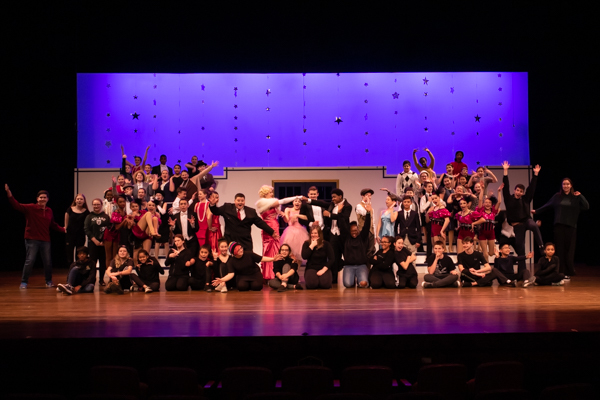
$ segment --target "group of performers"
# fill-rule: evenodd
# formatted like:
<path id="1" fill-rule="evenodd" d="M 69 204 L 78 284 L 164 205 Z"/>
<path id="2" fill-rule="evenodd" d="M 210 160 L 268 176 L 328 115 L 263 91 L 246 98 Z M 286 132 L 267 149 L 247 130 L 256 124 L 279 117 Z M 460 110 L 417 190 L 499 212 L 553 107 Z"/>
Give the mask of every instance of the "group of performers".
<path id="1" fill-rule="evenodd" d="M 5 184 L 10 204 L 26 216 L 25 244 L 27 252 L 20 288 L 25 289 L 38 252 L 43 260 L 47 288 L 53 287 L 49 229 L 65 233 L 67 258 L 70 265 L 67 282 L 57 285 L 57 289 L 67 295 L 93 292 L 97 278 L 106 293 L 120 293 L 136 289 L 148 293 L 160 290 L 160 277 L 164 271 L 158 259 L 160 247 L 164 245 L 169 273 L 164 287 L 168 291 L 202 290 L 211 292 L 262 290 L 265 284 L 278 291 L 304 290 L 298 272 L 304 264 L 304 288 L 309 289 L 329 289 L 336 284 L 340 270 L 345 288 L 416 288 L 419 280 L 415 265 L 417 250 L 425 249 L 428 272 L 422 282 L 423 288 L 491 286 L 494 280 L 507 286 L 562 285 L 574 274 L 574 255 L 578 214 L 590 207 L 583 195 L 573 189 L 570 178 L 562 179 L 560 191 L 540 208 L 530 211 L 540 166 L 536 164 L 528 188 L 519 182 L 510 193 L 508 161 L 502 164 L 504 175 L 497 193 L 488 192 L 488 184 L 499 181 L 489 169 L 480 166 L 470 175 L 460 150 L 442 175 L 434 173 L 434 155 L 426 148 L 429 158 L 412 156 L 418 174 L 412 171 L 411 161 L 405 161 L 396 182 L 396 193 L 382 187 L 387 193 L 384 210 L 376 218 L 371 201 L 375 191 L 367 187 L 360 192 L 361 202 L 355 207 L 348 203 L 341 189 L 332 189 L 330 201 L 320 200 L 317 187 L 309 188 L 307 195 L 276 199 L 272 187 L 265 185 L 260 188 L 256 208 L 246 206 L 244 193 L 235 194 L 233 203 L 220 204 L 215 180 L 210 172 L 219 162 L 206 164 L 194 156 L 184 169 L 179 165 L 167 167 L 167 157 L 163 154 L 157 167 L 146 164 L 147 153 L 130 164 L 124 152 L 121 173 L 104 193 L 104 198 L 94 198 L 90 211 L 84 194 L 78 194 L 66 212 L 64 227 L 57 224 L 48 205 L 49 192 L 39 191 L 36 204 L 19 204 Z M 543 243 L 539 228 L 532 215 L 554 210 L 554 243 Z M 535 275 L 530 273 L 524 262 L 534 254 L 525 252 L 525 233 L 532 232 L 541 257 Z M 254 254 L 251 231 L 253 225 L 262 230 L 263 255 Z M 457 264 L 450 258 L 456 235 Z M 279 217 L 288 225 L 279 236 Z M 352 212 L 356 213 L 356 221 L 350 221 Z M 503 201 L 506 211 L 499 211 Z"/>

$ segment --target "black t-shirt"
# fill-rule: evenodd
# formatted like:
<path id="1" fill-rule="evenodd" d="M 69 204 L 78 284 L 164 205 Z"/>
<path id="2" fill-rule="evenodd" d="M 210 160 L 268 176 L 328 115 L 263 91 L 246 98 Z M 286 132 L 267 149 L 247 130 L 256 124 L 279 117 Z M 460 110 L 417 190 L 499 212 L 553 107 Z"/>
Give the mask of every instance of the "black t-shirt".
<path id="1" fill-rule="evenodd" d="M 260 269 L 256 263 L 261 261 L 262 256 L 256 254 L 252 252 L 248 252 L 244 251 L 244 254 L 239 258 L 232 256 L 228 259 L 227 266 L 228 273 L 234 273 L 238 275 L 244 275 L 248 276 L 256 274 L 257 272 L 260 273 Z"/>
<path id="2" fill-rule="evenodd" d="M 401 263 L 406 261 L 408 257 L 411 257 L 411 252 L 405 247 L 400 251 L 394 251 L 395 262 L 398 267 L 397 275 L 403 275 L 410 276 L 418 274 L 412 262 L 409 264 L 406 270 L 401 266 Z"/>
<path id="3" fill-rule="evenodd" d="M 457 258 L 458 260 L 458 264 L 463 266 L 464 269 L 469 270 L 470 268 L 474 268 L 476 270 L 480 269 L 482 265 L 486 265 L 487 261 L 481 252 L 474 251 L 472 254 L 468 254 L 465 252 L 460 253 Z"/>
<path id="4" fill-rule="evenodd" d="M 149 257 L 146 262 L 147 263 L 137 265 L 135 268 L 137 274 L 142 281 L 147 282 L 160 282 L 159 274 L 164 274 L 164 271 L 158 260 L 154 257 Z"/>
<path id="5" fill-rule="evenodd" d="M 451 270 L 455 270 L 455 265 L 452 259 L 446 254 L 444 254 L 443 258 L 437 262 L 436 270 L 434 271 L 434 275 L 439 275 L 450 274 Z M 435 254 L 431 254 L 427 259 L 427 265 L 430 266 L 434 263 L 436 256 Z"/>
<path id="6" fill-rule="evenodd" d="M 195 263 L 190 269 L 191 275 L 194 279 L 202 280 L 206 279 L 207 268 L 206 263 L 211 262 L 213 261 L 207 258 L 207 259 L 203 261 L 198 258 Z"/>

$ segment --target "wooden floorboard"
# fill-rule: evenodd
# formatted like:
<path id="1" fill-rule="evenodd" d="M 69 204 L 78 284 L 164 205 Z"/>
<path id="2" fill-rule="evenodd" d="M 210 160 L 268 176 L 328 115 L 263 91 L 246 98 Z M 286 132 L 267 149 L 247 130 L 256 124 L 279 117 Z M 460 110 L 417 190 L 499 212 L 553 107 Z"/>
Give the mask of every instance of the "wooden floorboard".
<path id="1" fill-rule="evenodd" d="M 169 337 L 290 336 L 451 334 L 558 332 L 600 332 L 600 268 L 580 268 L 580 274 L 562 287 L 511 288 L 494 286 L 490 288 L 434 289 L 398 290 L 346 289 L 339 287 L 329 290 L 276 292 L 267 288 L 260 292 L 241 293 L 236 291 L 225 293 L 186 292 L 128 293 L 121 295 L 107 295 L 97 290 L 92 294 L 66 296 L 45 287 L 41 271 L 36 271 L 27 290 L 19 289 L 20 274 L 16 272 L 0 273 L 0 339 L 32 338 Z M 66 270 L 55 271 L 54 282 L 64 281 Z"/>

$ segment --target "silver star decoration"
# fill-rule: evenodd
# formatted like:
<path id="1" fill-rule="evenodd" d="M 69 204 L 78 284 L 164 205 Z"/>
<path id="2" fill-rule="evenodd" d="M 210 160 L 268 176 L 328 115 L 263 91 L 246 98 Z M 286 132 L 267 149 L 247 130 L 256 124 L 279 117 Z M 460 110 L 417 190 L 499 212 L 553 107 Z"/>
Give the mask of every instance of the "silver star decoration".
<path id="1" fill-rule="evenodd" d="M 139 96 L 135 95 L 132 97 L 137 100 L 139 98 L 137 97 Z"/>
<path id="2" fill-rule="evenodd" d="M 105 144 L 106 147 L 109 148 L 110 148 L 112 144 L 111 141 L 106 141 Z"/>

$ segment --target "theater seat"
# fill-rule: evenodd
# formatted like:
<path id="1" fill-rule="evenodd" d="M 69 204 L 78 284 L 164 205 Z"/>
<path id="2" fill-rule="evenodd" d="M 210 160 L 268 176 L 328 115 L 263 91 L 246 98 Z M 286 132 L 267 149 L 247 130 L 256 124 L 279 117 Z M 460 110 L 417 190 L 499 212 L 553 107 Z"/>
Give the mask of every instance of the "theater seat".
<path id="1" fill-rule="evenodd" d="M 468 382 L 468 391 L 474 395 L 485 391 L 505 389 L 522 389 L 523 381 L 523 364 L 519 362 L 491 362 L 479 365 L 476 370 L 475 378 Z"/>
<path id="2" fill-rule="evenodd" d="M 305 399 L 312 399 L 320 395 L 331 393 L 333 390 L 333 374 L 330 368 L 319 366 L 298 366 L 284 369 L 282 373 L 282 389 L 285 391 L 299 393 Z"/>
<path id="3" fill-rule="evenodd" d="M 272 372 L 268 369 L 259 367 L 235 367 L 233 368 L 226 368 L 222 373 L 221 385 L 226 400 L 240 400 L 251 394 L 269 392 L 274 390 L 274 380 Z"/>
<path id="4" fill-rule="evenodd" d="M 378 397 L 386 396 L 391 393 L 393 380 L 393 374 L 390 368 L 382 366 L 357 366 L 346 368 L 342 373 L 341 388 L 344 393 L 361 393 Z"/>
<path id="5" fill-rule="evenodd" d="M 202 394 L 203 390 L 202 386 L 198 384 L 198 377 L 196 372 L 192 369 L 184 368 L 158 367 L 160 368 L 153 368 L 148 371 L 148 396 L 155 396 L 174 395 L 199 396 Z"/>
<path id="6" fill-rule="evenodd" d="M 446 399 L 463 399 L 466 393 L 467 367 L 461 364 L 440 364 L 438 365 L 429 365 L 421 368 L 418 374 L 417 381 L 413 387 L 414 390 L 420 392 L 433 392 L 442 394 Z"/>
<path id="7" fill-rule="evenodd" d="M 147 391 L 147 385 L 140 382 L 138 373 L 136 369 L 130 367 L 114 366 L 96 366 L 91 369 L 92 394 L 109 394 L 131 396 L 138 398 L 145 398 Z"/>
<path id="8" fill-rule="evenodd" d="M 600 395 L 597 389 L 592 384 L 572 384 L 549 387 L 543 390 L 539 398 L 541 400 L 579 400 L 598 399 Z"/>

